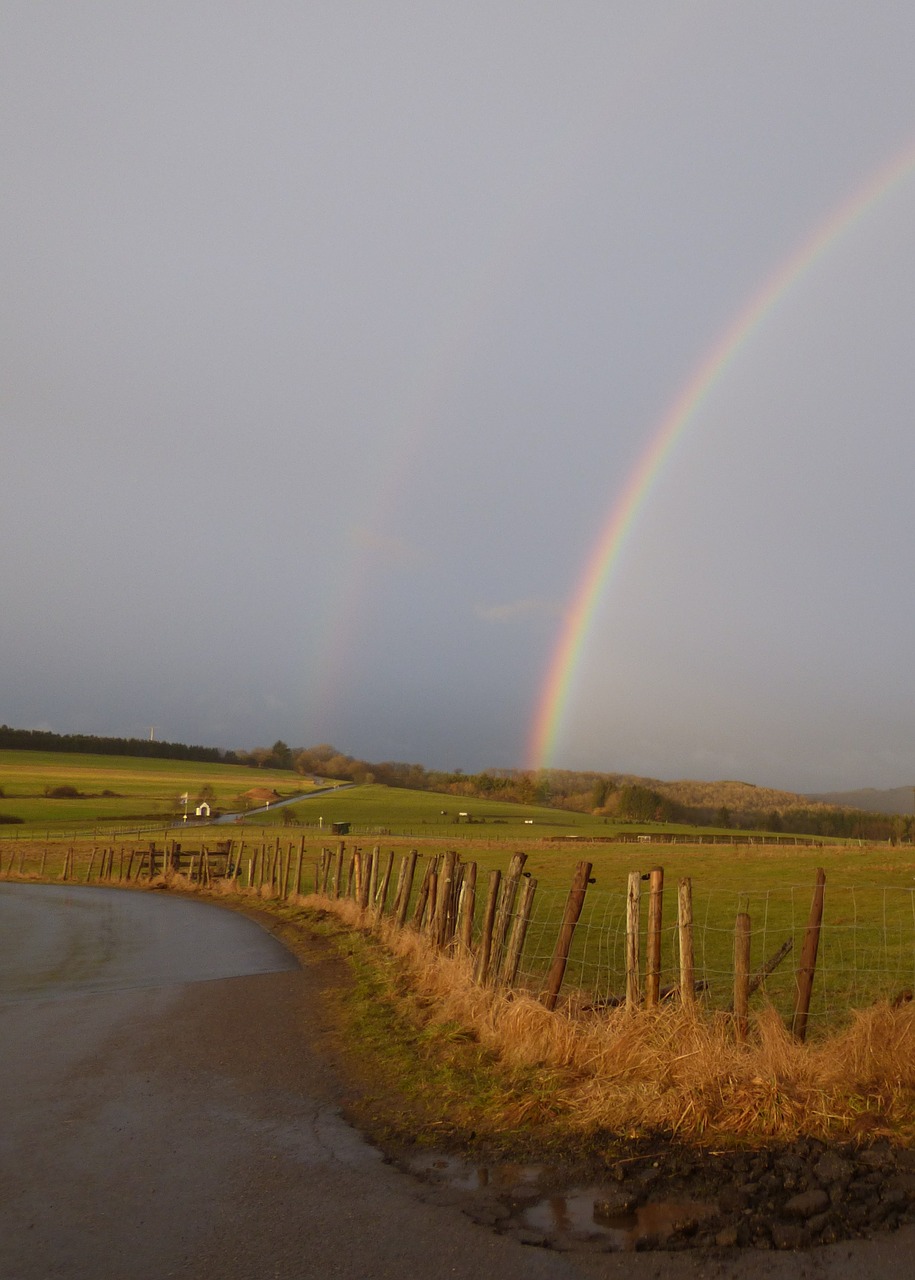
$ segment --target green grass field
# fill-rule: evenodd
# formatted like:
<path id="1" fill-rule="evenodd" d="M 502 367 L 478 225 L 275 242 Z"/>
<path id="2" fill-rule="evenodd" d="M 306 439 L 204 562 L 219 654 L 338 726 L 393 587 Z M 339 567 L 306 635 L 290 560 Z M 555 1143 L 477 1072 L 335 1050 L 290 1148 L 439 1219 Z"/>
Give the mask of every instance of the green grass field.
<path id="1" fill-rule="evenodd" d="M 548 807 L 373 785 L 343 786 L 333 793 L 320 794 L 293 805 L 253 816 L 251 823 L 269 826 L 291 822 L 327 829 L 334 822 L 349 821 L 353 836 L 401 835 L 427 839 L 490 841 L 545 840 L 563 837 L 581 837 L 610 841 L 618 834 L 656 833 L 697 837 L 697 828 L 679 824 L 618 822 L 605 818 Z M 706 833 L 728 836 L 725 828 L 705 828 Z"/>
<path id="2" fill-rule="evenodd" d="M 21 818 L 23 824 L 0 823 L 0 838 L 26 834 L 30 831 L 75 831 L 126 823 L 166 821 L 184 812 L 178 798 L 187 791 L 191 814 L 196 799 L 208 788 L 212 804 L 224 811 L 242 806 L 241 794 L 254 787 L 274 788 L 283 796 L 311 790 L 313 784 L 287 771 L 256 770 L 241 766 L 127 757 L 17 751 L 0 751 L 0 818 Z M 62 787 L 74 787 L 82 798 L 48 798 L 47 790 Z"/>

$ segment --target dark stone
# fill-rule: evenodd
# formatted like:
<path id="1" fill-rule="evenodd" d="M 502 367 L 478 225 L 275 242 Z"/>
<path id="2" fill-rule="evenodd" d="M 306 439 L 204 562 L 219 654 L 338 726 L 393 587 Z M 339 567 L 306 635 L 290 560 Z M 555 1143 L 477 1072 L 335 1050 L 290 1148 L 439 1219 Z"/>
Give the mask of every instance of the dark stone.
<path id="1" fill-rule="evenodd" d="M 717 1246 L 724 1248 L 730 1248 L 736 1246 L 738 1242 L 738 1228 L 733 1225 L 728 1225 L 719 1230 L 715 1237 L 715 1242 Z"/>
<path id="2" fill-rule="evenodd" d="M 594 1221 L 605 1223 L 613 1219 L 630 1212 L 637 1206 L 637 1197 L 626 1191 L 620 1190 L 618 1191 L 610 1191 L 602 1198 L 594 1201 L 593 1210 Z"/>
<path id="3" fill-rule="evenodd" d="M 725 1187 L 718 1196 L 718 1205 L 722 1212 L 727 1213 L 739 1212 L 748 1207 L 749 1199 L 743 1187 Z"/>
<path id="4" fill-rule="evenodd" d="M 909 1200 L 909 1197 L 906 1191 L 902 1186 L 890 1184 L 884 1188 L 880 1198 L 882 1205 L 898 1208 L 905 1207 Z"/>
<path id="5" fill-rule="evenodd" d="M 784 1206 L 784 1212 L 791 1217 L 807 1219 L 828 1209 L 830 1203 L 828 1194 L 821 1190 L 808 1190 L 797 1195 L 788 1200 Z"/>
<path id="6" fill-rule="evenodd" d="M 850 1182 L 854 1172 L 852 1164 L 835 1153 L 827 1151 L 817 1162 L 813 1171 L 819 1182 L 825 1187 L 830 1187 L 837 1184 L 842 1185 Z"/>
<path id="7" fill-rule="evenodd" d="M 809 1241 L 809 1234 L 803 1225 L 796 1223 L 788 1223 L 777 1221 L 772 1224 L 771 1231 L 772 1242 L 776 1249 L 783 1250 L 796 1250 L 804 1247 Z"/>
<path id="8" fill-rule="evenodd" d="M 857 1157 L 857 1162 L 869 1169 L 874 1170 L 885 1169 L 893 1163 L 893 1156 L 891 1151 L 886 1148 L 876 1146 L 860 1152 Z"/>
<path id="9" fill-rule="evenodd" d="M 807 1228 L 811 1235 L 819 1236 L 832 1221 L 832 1215 L 828 1212 L 816 1214 L 807 1220 Z"/>
<path id="10" fill-rule="evenodd" d="M 856 1228 L 864 1227 L 870 1220 L 872 1212 L 871 1206 L 863 1203 L 857 1203 L 848 1207 L 845 1214 L 845 1219 L 846 1223 Z"/>

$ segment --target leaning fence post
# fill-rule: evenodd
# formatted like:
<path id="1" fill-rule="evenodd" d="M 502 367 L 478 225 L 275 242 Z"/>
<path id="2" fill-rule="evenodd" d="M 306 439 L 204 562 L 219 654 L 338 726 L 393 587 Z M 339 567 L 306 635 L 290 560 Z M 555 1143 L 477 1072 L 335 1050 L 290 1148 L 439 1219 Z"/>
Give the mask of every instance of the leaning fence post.
<path id="1" fill-rule="evenodd" d="M 742 1043 L 747 1040 L 750 973 L 751 934 L 751 920 L 749 914 L 742 912 L 736 916 L 734 956 L 735 962 L 734 987 L 734 1009 L 737 1038 Z"/>
<path id="2" fill-rule="evenodd" d="M 501 879 L 501 871 L 497 869 L 490 872 L 488 893 L 485 907 L 479 946 L 474 969 L 474 980 L 479 984 L 485 983 L 489 972 L 492 952 L 492 937 L 497 901 Z"/>
<path id="3" fill-rule="evenodd" d="M 364 891 L 363 897 L 365 898 L 364 906 L 370 906 L 374 908 L 375 899 L 377 895 L 380 864 L 380 847 L 375 845 L 370 856 L 367 895 Z"/>
<path id="4" fill-rule="evenodd" d="M 660 997 L 662 915 L 664 872 L 662 867 L 654 867 L 650 873 L 650 890 L 648 916 L 646 959 L 646 1008 L 652 1008 L 657 1005 Z"/>
<path id="5" fill-rule="evenodd" d="M 477 865 L 475 861 L 466 864 L 464 876 L 461 887 L 458 911 L 460 918 L 460 939 L 465 952 L 469 954 L 472 944 L 472 933 L 475 909 Z"/>
<path id="6" fill-rule="evenodd" d="M 638 1009 L 641 997 L 640 984 L 640 897 L 641 876 L 639 872 L 630 872 L 628 879 L 627 899 L 626 968 L 626 1010 L 632 1012 Z"/>
<path id="7" fill-rule="evenodd" d="M 527 859 L 527 853 L 517 851 L 512 857 L 507 874 L 502 884 L 492 941 L 491 970 L 494 976 L 500 972 L 504 955 L 506 940 L 511 921 L 518 889 L 524 865 Z"/>
<path id="8" fill-rule="evenodd" d="M 434 944 L 440 948 L 444 947 L 448 934 L 448 917 L 451 906 L 452 893 L 457 857 L 455 851 L 447 851 L 444 855 L 440 872 L 437 880 L 434 912 L 430 911 L 430 930 Z"/>
<path id="9" fill-rule="evenodd" d="M 294 892 L 296 896 L 300 895 L 302 890 L 301 879 L 305 840 L 303 835 L 300 840 L 296 856 L 294 886 Z"/>
<path id="10" fill-rule="evenodd" d="M 693 1008 L 695 1001 L 695 990 L 691 878 L 685 877 L 679 880 L 678 889 L 678 923 L 680 962 L 680 995 L 682 1005 L 686 1008 Z"/>
<path id="11" fill-rule="evenodd" d="M 332 885 L 333 891 L 332 895 L 334 899 L 339 899 L 343 894 L 343 875 L 345 848 L 345 841 L 340 841 L 336 852 Z"/>
<path id="12" fill-rule="evenodd" d="M 397 926 L 403 927 L 406 920 L 418 856 L 418 850 L 412 849 L 404 860 L 401 867 L 402 880 L 399 881 L 398 892 L 394 913 Z"/>
<path id="13" fill-rule="evenodd" d="M 436 858 L 431 858 L 427 864 L 421 883 L 412 921 L 413 927 L 417 929 L 421 928 L 429 896 L 431 878 L 435 871 L 436 865 Z"/>
<path id="14" fill-rule="evenodd" d="M 792 1032 L 798 1040 L 803 1042 L 805 1038 L 816 965 L 824 902 L 825 870 L 817 867 L 814 892 L 798 970 L 796 974 L 796 998 L 792 1024 Z"/>
<path id="15" fill-rule="evenodd" d="M 385 909 L 394 859 L 394 849 L 389 851 L 381 878 L 381 880 L 374 897 L 374 906 L 376 921 L 380 921 Z"/>
<path id="16" fill-rule="evenodd" d="M 537 879 L 528 875 L 522 893 L 518 911 L 514 920 L 507 944 L 504 964 L 500 980 L 509 987 L 514 986 L 516 979 L 530 918 L 533 902 L 537 887 Z"/>
<path id="17" fill-rule="evenodd" d="M 582 861 L 577 864 L 547 978 L 546 989 L 543 999 L 545 1006 L 551 1010 L 555 1008 L 567 965 L 571 944 L 582 909 L 592 867 L 590 862 Z"/>

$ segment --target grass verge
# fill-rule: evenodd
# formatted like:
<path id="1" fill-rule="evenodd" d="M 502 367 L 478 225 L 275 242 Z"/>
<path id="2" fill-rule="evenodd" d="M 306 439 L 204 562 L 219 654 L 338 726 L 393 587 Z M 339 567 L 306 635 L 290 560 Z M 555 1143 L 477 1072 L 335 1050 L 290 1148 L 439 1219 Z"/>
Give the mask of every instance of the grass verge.
<path id="1" fill-rule="evenodd" d="M 529 1156 L 534 1152 L 570 1160 L 611 1156 L 627 1144 L 662 1138 L 715 1147 L 785 1144 L 801 1136 L 836 1142 L 871 1142 L 880 1137 L 905 1146 L 915 1144 L 915 1006 L 880 1003 L 854 1014 L 844 1030 L 808 1045 L 795 1042 L 774 1010 L 766 1006 L 753 1019 L 748 1044 L 737 1043 L 729 1017 L 665 1008 L 632 1016 L 621 1010 L 583 1016 L 570 1006 L 551 1014 L 531 995 L 475 986 L 466 960 L 440 954 L 412 930 L 368 929 L 354 904 L 304 897 L 293 911 L 307 928 L 320 930 L 347 959 L 353 974 L 353 985 L 339 1000 L 340 1027 L 358 1083 L 357 1122 L 380 1142 L 405 1141 Z"/>

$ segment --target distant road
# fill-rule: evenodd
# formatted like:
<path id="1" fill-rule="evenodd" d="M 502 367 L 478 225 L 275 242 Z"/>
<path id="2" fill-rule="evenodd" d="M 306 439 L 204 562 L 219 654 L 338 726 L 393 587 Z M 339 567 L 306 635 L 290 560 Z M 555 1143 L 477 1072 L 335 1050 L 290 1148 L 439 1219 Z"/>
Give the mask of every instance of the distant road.
<path id="1" fill-rule="evenodd" d="M 354 786 L 354 782 L 336 784 L 336 786 L 319 788 L 255 808 L 239 812 L 223 814 L 214 820 L 214 824 L 220 824 L 234 822 L 239 819 L 281 808 L 320 796 L 330 794 L 348 789 Z"/>

